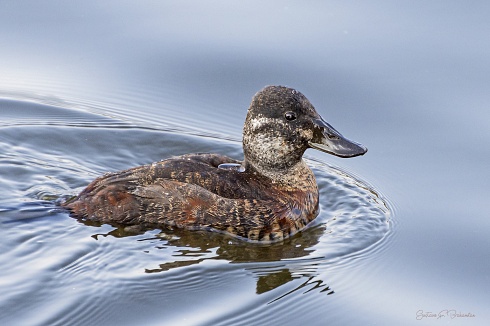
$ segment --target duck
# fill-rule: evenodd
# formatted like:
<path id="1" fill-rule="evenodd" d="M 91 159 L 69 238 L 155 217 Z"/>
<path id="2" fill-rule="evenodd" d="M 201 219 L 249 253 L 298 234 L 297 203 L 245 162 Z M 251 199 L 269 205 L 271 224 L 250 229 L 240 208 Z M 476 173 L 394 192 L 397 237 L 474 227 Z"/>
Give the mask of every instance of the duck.
<path id="1" fill-rule="evenodd" d="M 221 232 L 251 242 L 269 243 L 287 239 L 305 228 L 319 213 L 319 192 L 314 174 L 303 159 L 303 154 L 310 148 L 344 158 L 360 156 L 367 152 L 367 147 L 346 138 L 323 119 L 310 102 L 300 91 L 284 86 L 267 86 L 253 96 L 244 124 L 242 140 L 244 159 L 240 161 L 220 154 L 200 153 L 172 157 L 161 161 L 116 172 L 108 173 L 96 179 L 77 195 L 61 204 L 68 210 L 71 216 L 81 220 L 116 225 L 150 225 L 161 227 Z"/>

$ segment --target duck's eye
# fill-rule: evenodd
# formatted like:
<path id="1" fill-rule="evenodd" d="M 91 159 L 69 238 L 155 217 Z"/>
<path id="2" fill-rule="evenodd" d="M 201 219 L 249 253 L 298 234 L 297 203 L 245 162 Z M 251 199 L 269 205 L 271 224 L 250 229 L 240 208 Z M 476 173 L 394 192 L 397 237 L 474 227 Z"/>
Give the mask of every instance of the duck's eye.
<path id="1" fill-rule="evenodd" d="M 285 115 L 285 119 L 289 121 L 292 121 L 296 119 L 296 114 L 293 112 L 286 112 Z"/>

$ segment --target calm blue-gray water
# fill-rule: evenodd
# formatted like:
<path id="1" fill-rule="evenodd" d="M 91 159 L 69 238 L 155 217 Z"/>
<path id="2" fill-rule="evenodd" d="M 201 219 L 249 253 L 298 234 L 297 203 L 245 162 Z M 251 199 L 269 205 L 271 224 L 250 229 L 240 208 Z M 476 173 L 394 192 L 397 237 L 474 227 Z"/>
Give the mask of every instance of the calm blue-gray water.
<path id="1" fill-rule="evenodd" d="M 0 325 L 488 325 L 490 321 L 490 218 L 487 206 L 490 190 L 490 2 L 486 1 L 267 1 L 0 1 L 0 11 Z M 251 244 L 218 233 L 85 224 L 70 217 L 54 203 L 79 192 L 97 176 L 186 153 L 215 152 L 242 160 L 241 133 L 246 111 L 254 93 L 269 84 L 289 85 L 304 93 L 322 116 L 347 137 L 368 146 L 369 152 L 360 158 L 342 159 L 309 149 L 304 157 L 315 173 L 320 190 L 321 214 L 307 229 L 287 241 L 266 245 Z"/>

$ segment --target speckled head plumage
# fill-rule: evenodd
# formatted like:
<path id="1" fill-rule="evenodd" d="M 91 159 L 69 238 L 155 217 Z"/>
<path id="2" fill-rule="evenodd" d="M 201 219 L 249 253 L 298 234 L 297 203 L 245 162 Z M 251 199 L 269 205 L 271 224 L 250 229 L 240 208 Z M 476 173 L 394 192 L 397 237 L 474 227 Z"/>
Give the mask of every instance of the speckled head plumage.
<path id="1" fill-rule="evenodd" d="M 368 149 L 346 139 L 332 127 L 320 116 L 307 98 L 300 92 L 294 89 L 283 86 L 267 86 L 254 96 L 248 111 L 243 131 L 243 146 L 246 165 L 251 166 L 263 174 L 268 175 L 286 173 L 286 171 L 300 162 L 306 149 L 313 148 L 343 157 L 350 157 L 364 154 Z"/>
<path id="2" fill-rule="evenodd" d="M 313 124 L 310 120 L 318 115 L 308 99 L 301 93 L 293 89 L 281 86 L 268 86 L 257 93 L 251 102 L 245 122 L 243 132 L 243 144 L 245 157 L 248 163 L 262 170 L 281 170 L 289 168 L 300 161 L 304 152 L 308 147 L 308 140 L 313 137 Z"/>

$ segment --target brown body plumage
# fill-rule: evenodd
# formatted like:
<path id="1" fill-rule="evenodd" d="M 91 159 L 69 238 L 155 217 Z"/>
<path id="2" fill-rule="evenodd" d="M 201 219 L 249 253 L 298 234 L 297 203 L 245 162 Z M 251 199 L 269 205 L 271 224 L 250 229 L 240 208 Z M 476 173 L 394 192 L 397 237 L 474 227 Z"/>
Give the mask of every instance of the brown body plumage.
<path id="1" fill-rule="evenodd" d="M 128 224 L 159 224 L 191 229 L 212 229 L 256 241 L 275 241 L 289 237 L 306 226 L 318 213 L 318 190 L 313 173 L 302 159 L 304 151 L 311 147 L 343 157 L 348 157 L 365 154 L 365 148 L 344 138 L 320 117 L 308 100 L 301 93 L 289 88 L 278 86 L 270 86 L 265 88 L 254 97 L 245 122 L 243 142 L 245 158 L 243 163 L 218 154 L 191 154 L 172 158 L 159 162 L 105 175 L 95 180 L 75 198 L 63 204 L 77 218 L 109 223 Z"/>

